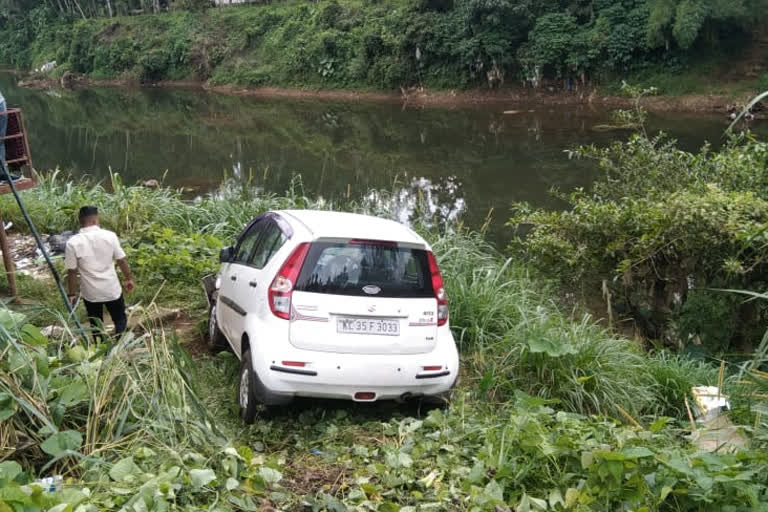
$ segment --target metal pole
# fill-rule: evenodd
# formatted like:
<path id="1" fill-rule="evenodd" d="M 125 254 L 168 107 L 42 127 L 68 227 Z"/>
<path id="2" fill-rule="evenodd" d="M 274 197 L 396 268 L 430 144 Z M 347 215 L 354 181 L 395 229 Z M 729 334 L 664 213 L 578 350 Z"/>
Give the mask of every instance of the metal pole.
<path id="1" fill-rule="evenodd" d="M 44 245 L 41 240 L 36 228 L 29 215 L 19 194 L 4 162 L 0 160 L 0 170 L 2 170 L 3 176 L 7 181 L 24 218 L 29 227 L 38 247 L 43 255 L 56 283 L 61 296 L 71 317 L 74 321 L 79 332 L 87 343 L 86 331 L 85 331 L 76 315 L 71 303 L 61 281 L 60 277 Z"/>

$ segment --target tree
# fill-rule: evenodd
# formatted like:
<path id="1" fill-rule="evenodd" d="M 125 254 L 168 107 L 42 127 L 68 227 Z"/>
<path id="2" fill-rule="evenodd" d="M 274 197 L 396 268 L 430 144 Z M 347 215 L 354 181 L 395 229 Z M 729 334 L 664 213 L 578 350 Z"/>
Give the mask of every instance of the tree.
<path id="1" fill-rule="evenodd" d="M 673 39 L 681 49 L 688 49 L 693 45 L 707 26 L 719 22 L 746 26 L 765 16 L 765 9 L 768 5 L 765 0 L 648 0 L 649 14 L 646 36 L 647 45 L 651 48 L 665 47 L 668 49 Z"/>

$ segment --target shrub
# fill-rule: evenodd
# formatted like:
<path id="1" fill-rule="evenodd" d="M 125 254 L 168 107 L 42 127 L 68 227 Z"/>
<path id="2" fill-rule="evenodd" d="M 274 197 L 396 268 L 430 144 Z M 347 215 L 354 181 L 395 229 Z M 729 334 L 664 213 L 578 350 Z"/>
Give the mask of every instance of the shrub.
<path id="1" fill-rule="evenodd" d="M 94 48 L 93 34 L 91 30 L 91 25 L 85 21 L 80 21 L 75 24 L 73 28 L 73 33 L 69 49 L 69 63 L 71 64 L 73 71 L 80 73 L 90 73 L 93 69 L 93 57 L 92 52 Z"/>
<path id="2" fill-rule="evenodd" d="M 709 386 L 718 384 L 718 368 L 707 362 L 693 359 L 684 355 L 674 354 L 667 351 L 661 351 L 648 356 L 646 370 L 652 380 L 654 402 L 653 407 L 656 414 L 679 418 L 686 417 L 685 399 L 692 403 L 691 389 L 695 386 Z"/>
<path id="3" fill-rule="evenodd" d="M 126 248 L 126 253 L 142 279 L 151 282 L 171 281 L 195 285 L 199 283 L 202 276 L 218 272 L 218 252 L 225 244 L 217 238 L 210 235 L 179 233 L 170 228 L 148 229 L 142 233 L 140 237 L 131 237 L 130 246 Z"/>
<path id="4" fill-rule="evenodd" d="M 512 242 L 511 249 L 566 285 L 596 295 L 606 289 L 616 310 L 632 317 L 643 333 L 650 337 L 664 340 L 672 346 L 681 346 L 689 341 L 689 334 L 697 334 L 714 352 L 736 342 L 754 342 L 754 328 L 765 319 L 762 308 L 752 303 L 731 304 L 716 321 L 695 320 L 695 312 L 706 305 L 700 292 L 710 287 L 760 289 L 768 280 L 768 265 L 763 255 L 768 236 L 768 188 L 766 180 L 766 145 L 751 140 L 733 141 L 719 154 L 712 153 L 706 146 L 698 155 L 682 152 L 664 140 L 636 136 L 627 143 L 614 145 L 607 149 L 583 148 L 576 154 L 597 158 L 606 175 L 596 182 L 592 192 L 578 191 L 566 196 L 571 206 L 567 211 L 532 210 L 525 205 L 518 205 L 517 214 L 511 221 L 512 226 L 531 226 L 530 233 Z M 679 321 L 681 332 L 674 328 L 674 321 Z M 685 306 L 690 295 L 695 301 Z"/>
<path id="5" fill-rule="evenodd" d="M 585 317 L 574 321 L 548 298 L 547 289 L 540 280 L 532 278 L 519 264 L 501 259 L 477 234 L 451 233 L 433 240 L 433 247 L 438 257 L 450 299 L 451 321 L 458 342 L 477 381 L 473 386 L 496 401 L 506 401 L 519 390 L 557 403 L 560 408 L 574 412 L 619 414 L 620 408 L 639 414 L 654 409 L 653 382 L 646 369 L 646 360 L 638 345 L 614 335 Z"/>
<path id="6" fill-rule="evenodd" d="M 701 343 L 715 352 L 721 352 L 727 349 L 738 335 L 741 327 L 740 313 L 744 300 L 739 296 L 718 291 L 694 289 L 688 293 L 686 300 L 680 308 L 679 316 L 676 322 L 680 339 L 684 342 L 692 342 Z"/>
<path id="7" fill-rule="evenodd" d="M 327 29 L 335 28 L 343 12 L 342 7 L 334 0 L 333 0 L 321 8 L 317 21 L 320 28 Z"/>
<path id="8" fill-rule="evenodd" d="M 160 80 L 164 78 L 169 66 L 169 54 L 166 48 L 156 48 L 145 54 L 140 57 L 138 63 L 141 68 L 142 79 L 151 81 L 156 80 Z"/>

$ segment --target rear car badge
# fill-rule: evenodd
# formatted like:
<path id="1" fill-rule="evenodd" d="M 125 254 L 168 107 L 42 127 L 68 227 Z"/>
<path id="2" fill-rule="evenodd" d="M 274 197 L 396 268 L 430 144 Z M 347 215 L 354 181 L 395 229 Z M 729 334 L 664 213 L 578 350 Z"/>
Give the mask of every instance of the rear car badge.
<path id="1" fill-rule="evenodd" d="M 367 285 L 362 288 L 362 289 L 366 294 L 373 295 L 380 293 L 381 289 L 381 288 L 375 285 Z"/>

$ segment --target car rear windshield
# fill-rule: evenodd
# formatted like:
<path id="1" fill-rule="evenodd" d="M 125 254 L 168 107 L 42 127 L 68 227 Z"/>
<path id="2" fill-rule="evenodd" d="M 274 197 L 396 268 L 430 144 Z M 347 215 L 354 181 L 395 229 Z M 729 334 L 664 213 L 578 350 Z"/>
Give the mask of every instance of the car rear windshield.
<path id="1" fill-rule="evenodd" d="M 404 297 L 434 297 L 426 250 L 397 247 L 395 244 L 315 242 L 311 246 L 297 282 L 295 290 L 307 292 L 353 296 Z"/>

